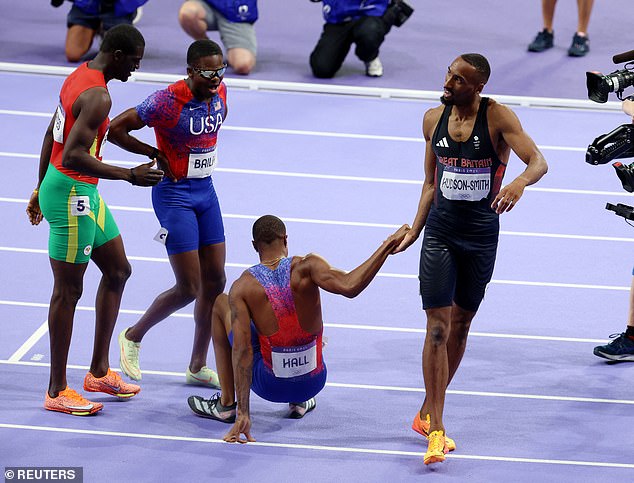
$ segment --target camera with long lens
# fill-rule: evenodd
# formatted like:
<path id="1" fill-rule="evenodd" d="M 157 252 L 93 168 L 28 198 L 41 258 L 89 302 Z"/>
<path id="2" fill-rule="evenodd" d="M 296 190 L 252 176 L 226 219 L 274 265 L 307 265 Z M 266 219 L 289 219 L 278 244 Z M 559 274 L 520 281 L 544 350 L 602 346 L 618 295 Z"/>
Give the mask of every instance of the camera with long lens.
<path id="1" fill-rule="evenodd" d="M 604 75 L 598 72 L 586 72 L 586 82 L 589 100 L 599 103 L 603 103 L 607 102 L 609 92 L 615 92 L 618 99 L 622 100 L 622 94 L 625 88 L 634 85 L 634 63 L 627 63 L 624 69 L 615 71 L 607 75 Z"/>
<path id="2" fill-rule="evenodd" d="M 613 56 L 613 63 L 628 62 L 624 69 L 605 75 L 595 72 L 586 72 L 588 95 L 589 99 L 595 102 L 602 103 L 607 102 L 609 92 L 614 92 L 619 100 L 623 100 L 623 91 L 634 84 L 634 50 Z M 623 124 L 610 132 L 597 137 L 588 147 L 586 153 L 586 162 L 594 165 L 605 164 L 615 159 L 634 157 L 634 124 Z M 613 165 L 625 191 L 634 192 L 634 163 L 627 165 L 616 161 Z M 613 205 L 608 204 L 606 208 L 616 212 Z M 616 214 L 623 216 L 623 209 Z M 634 96 L 629 96 L 628 100 L 634 100 Z"/>

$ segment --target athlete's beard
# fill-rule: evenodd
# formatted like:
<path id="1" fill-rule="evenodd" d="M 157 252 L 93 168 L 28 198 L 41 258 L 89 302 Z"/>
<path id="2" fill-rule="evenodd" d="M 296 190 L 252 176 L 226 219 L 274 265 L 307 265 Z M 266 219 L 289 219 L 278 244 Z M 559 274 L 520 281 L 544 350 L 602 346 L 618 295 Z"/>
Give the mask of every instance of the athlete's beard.
<path id="1" fill-rule="evenodd" d="M 446 106 L 452 106 L 453 104 L 454 103 L 450 100 L 447 100 L 444 96 L 444 95 L 440 97 L 440 99 L 441 103 Z"/>

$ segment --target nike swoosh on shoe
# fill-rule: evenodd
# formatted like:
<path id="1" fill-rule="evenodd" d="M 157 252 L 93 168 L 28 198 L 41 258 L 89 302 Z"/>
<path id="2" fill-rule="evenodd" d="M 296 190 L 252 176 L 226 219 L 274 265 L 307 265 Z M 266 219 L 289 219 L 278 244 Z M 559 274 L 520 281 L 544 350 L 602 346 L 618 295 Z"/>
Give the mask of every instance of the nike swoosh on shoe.
<path id="1" fill-rule="evenodd" d="M 88 404 L 83 406 L 65 405 L 66 408 L 73 410 L 89 410 L 93 408 L 95 406 L 92 404 Z"/>

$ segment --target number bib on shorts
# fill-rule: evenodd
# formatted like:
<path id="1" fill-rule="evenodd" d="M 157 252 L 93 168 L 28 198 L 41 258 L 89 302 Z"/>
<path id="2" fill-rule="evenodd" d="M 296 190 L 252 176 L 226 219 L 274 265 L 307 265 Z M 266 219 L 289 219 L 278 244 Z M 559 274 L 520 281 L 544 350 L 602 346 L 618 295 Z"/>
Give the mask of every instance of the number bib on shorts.
<path id="1" fill-rule="evenodd" d="M 272 347 L 271 352 L 272 367 L 275 376 L 279 378 L 290 378 L 308 374 L 317 368 L 317 357 L 316 342 L 315 341 L 306 345 L 294 347 Z"/>
<path id="2" fill-rule="evenodd" d="M 451 200 L 478 201 L 487 197 L 491 188 L 491 175 L 490 168 L 465 168 L 450 166 L 445 166 L 440 183 L 441 192 L 446 199 Z"/>
<path id="3" fill-rule="evenodd" d="M 61 101 L 57 108 L 53 128 L 53 140 L 61 144 L 64 142 L 65 112 L 61 103 Z"/>
<path id="4" fill-rule="evenodd" d="M 187 178 L 204 178 L 210 176 L 213 172 L 217 163 L 217 152 L 215 148 L 212 151 L 203 153 L 190 153 L 188 167 Z"/>
<path id="5" fill-rule="evenodd" d="M 70 207 L 72 216 L 86 216 L 91 213 L 90 202 L 90 196 L 70 196 Z"/>

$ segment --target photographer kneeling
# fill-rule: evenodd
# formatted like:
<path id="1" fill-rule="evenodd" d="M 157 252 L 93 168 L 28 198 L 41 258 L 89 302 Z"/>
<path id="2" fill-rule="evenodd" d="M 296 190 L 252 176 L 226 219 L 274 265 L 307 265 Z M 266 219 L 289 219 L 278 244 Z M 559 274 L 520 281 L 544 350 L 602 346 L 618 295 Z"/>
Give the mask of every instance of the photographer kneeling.
<path id="1" fill-rule="evenodd" d="M 383 73 L 383 67 L 379 58 L 379 49 L 392 26 L 400 27 L 414 10 L 402 0 L 310 0 L 315 3 L 323 1 L 322 11 L 325 22 L 320 39 L 310 56 L 310 65 L 314 76 L 318 78 L 332 78 L 341 67 L 353 43 L 356 45 L 355 53 L 358 58 L 365 63 L 366 75 L 372 77 L 381 77 Z"/>
<path id="2" fill-rule="evenodd" d="M 627 326 L 625 332 L 620 334 L 615 334 L 612 341 L 605 345 L 595 347 L 593 352 L 597 356 L 615 361 L 634 361 L 634 276 L 631 284 Z M 634 124 L 634 100 L 628 98 L 623 101 L 622 107 L 624 112 L 632 117 L 632 121 Z"/>

